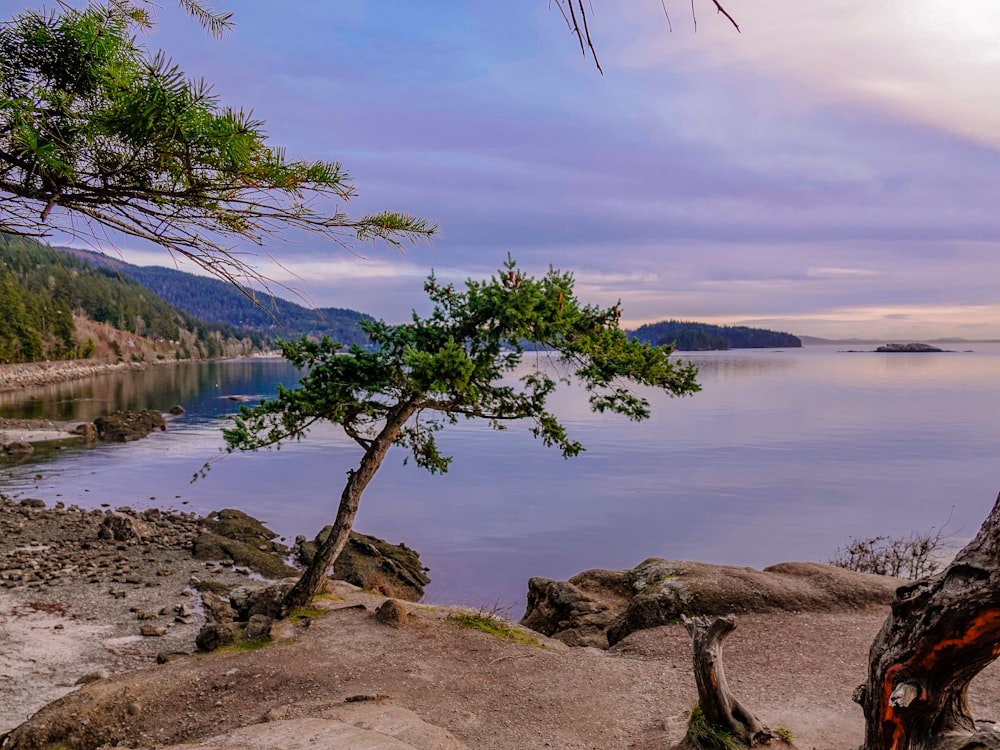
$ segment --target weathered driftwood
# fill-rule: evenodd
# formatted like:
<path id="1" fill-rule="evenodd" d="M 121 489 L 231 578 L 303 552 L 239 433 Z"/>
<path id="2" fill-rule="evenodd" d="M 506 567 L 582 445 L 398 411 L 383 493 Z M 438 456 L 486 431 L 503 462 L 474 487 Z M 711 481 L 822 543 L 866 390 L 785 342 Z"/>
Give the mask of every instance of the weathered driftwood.
<path id="1" fill-rule="evenodd" d="M 974 677 L 1000 655 L 1000 497 L 978 533 L 942 573 L 899 588 L 891 606 L 891 612 L 871 647 L 868 680 L 855 691 L 855 700 L 862 706 L 866 720 L 865 750 L 964 750 L 974 748 L 1000 748 L 1000 731 L 977 731 L 967 703 L 967 690 Z"/>
<path id="2" fill-rule="evenodd" d="M 729 734 L 745 746 L 750 747 L 768 743 L 775 737 L 759 720 L 732 695 L 725 677 L 722 659 L 722 645 L 724 640 L 736 627 L 735 615 L 716 617 L 703 616 L 691 618 L 682 615 L 682 621 L 692 639 L 694 672 L 699 698 L 699 706 L 705 719 L 714 729 Z M 690 735 L 685 742 L 692 745 Z"/>

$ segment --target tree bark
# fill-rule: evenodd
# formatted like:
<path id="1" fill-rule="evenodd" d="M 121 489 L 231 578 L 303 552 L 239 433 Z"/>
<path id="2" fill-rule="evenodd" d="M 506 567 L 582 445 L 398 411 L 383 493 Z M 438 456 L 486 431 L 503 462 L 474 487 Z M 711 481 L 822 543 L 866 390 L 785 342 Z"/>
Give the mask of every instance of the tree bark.
<path id="1" fill-rule="evenodd" d="M 855 691 L 855 700 L 862 706 L 866 720 L 865 750 L 962 750 L 974 748 L 1000 748 L 1000 731 L 978 732 L 967 704 L 967 690 L 974 677 L 1000 655 L 1000 496 L 977 535 L 940 574 L 898 588 L 891 606 L 891 612 L 871 647 L 868 680 Z"/>
<path id="2" fill-rule="evenodd" d="M 369 445 L 357 469 L 348 471 L 348 478 L 342 493 L 334 523 L 330 533 L 318 549 L 310 564 L 282 602 L 282 615 L 286 616 L 293 608 L 306 606 L 312 598 L 321 592 L 330 568 L 336 561 L 348 541 L 364 490 L 375 475 L 382 461 L 408 420 L 418 409 L 418 400 L 414 398 L 400 404 L 390 412 L 382 429 Z"/>
<path id="3" fill-rule="evenodd" d="M 761 724 L 759 720 L 732 695 L 725 677 L 722 660 L 722 645 L 724 640 L 736 627 L 736 618 L 732 614 L 722 617 L 711 617 L 703 616 L 691 618 L 682 615 L 682 621 L 692 639 L 693 645 L 694 674 L 698 692 L 698 703 L 705 718 L 712 727 L 735 736 L 743 745 L 750 747 L 768 743 L 775 736 Z"/>

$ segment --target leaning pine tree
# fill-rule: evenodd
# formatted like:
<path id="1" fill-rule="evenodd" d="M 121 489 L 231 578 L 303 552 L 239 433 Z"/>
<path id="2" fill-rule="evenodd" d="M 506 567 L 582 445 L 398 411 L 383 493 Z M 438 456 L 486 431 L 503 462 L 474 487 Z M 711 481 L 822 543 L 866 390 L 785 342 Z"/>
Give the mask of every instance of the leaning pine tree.
<path id="1" fill-rule="evenodd" d="M 509 259 L 499 274 L 483 282 L 467 281 L 463 291 L 429 278 L 424 288 L 435 306 L 426 319 L 414 313 L 411 324 L 391 325 L 377 321 L 362 321 L 372 342 L 370 350 L 355 346 L 346 351 L 326 338 L 320 343 L 304 340 L 283 343 L 283 356 L 307 372 L 296 389 L 280 389 L 276 398 L 240 410 L 232 428 L 224 432 L 229 450 L 255 450 L 302 437 L 312 424 L 323 420 L 338 424 L 364 451 L 358 467 L 348 472 L 332 531 L 282 605 L 285 611 L 305 604 L 322 589 L 329 570 L 347 542 L 363 493 L 393 444 L 405 448 L 417 464 L 433 473 L 446 471 L 451 459 L 440 453 L 434 434 L 460 418 L 481 418 L 498 431 L 511 421 L 524 420 L 545 445 L 557 447 L 565 457 L 575 456 L 583 449 L 546 405 L 560 380 L 576 379 L 587 388 L 592 410 L 617 412 L 637 421 L 649 417 L 649 402 L 631 386 L 649 386 L 676 397 L 698 391 L 694 365 L 670 361 L 671 347 L 656 347 L 629 340 L 619 326 L 619 305 L 606 309 L 581 305 L 573 293 L 573 275 L 552 270 L 539 280 L 526 275 Z M 518 380 L 511 379 L 527 348 L 542 352 L 545 366 L 533 368 Z"/>

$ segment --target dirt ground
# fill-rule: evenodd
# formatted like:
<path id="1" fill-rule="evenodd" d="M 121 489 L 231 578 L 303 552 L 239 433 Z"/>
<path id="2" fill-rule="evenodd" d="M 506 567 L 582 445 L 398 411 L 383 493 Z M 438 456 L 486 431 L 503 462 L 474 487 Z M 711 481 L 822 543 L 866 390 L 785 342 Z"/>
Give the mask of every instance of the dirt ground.
<path id="1" fill-rule="evenodd" d="M 324 609 L 287 628 L 283 638 L 254 651 L 196 654 L 193 641 L 202 621 L 191 577 L 216 579 L 222 588 L 249 583 L 247 576 L 229 567 L 192 560 L 181 543 L 188 531 L 182 521 L 164 521 L 158 544 L 100 546 L 93 538 L 98 513 L 28 509 L 0 502 L 0 552 L 7 557 L 0 573 L 0 732 L 13 730 L 0 749 L 67 748 L 187 746 L 248 725 L 250 732 L 286 728 L 285 739 L 240 739 L 205 747 L 297 749 L 310 746 L 496 750 L 548 748 L 607 750 L 669 748 L 682 736 L 687 714 L 696 699 L 689 638 L 680 624 L 636 632 L 609 651 L 569 647 L 540 636 L 528 644 L 460 626 L 452 609 L 405 603 L 407 622 L 397 627 L 380 623 L 374 614 L 386 598 L 341 586 L 320 604 Z M 852 690 L 865 679 L 868 649 L 886 614 L 885 608 L 856 611 L 742 615 L 725 648 L 725 669 L 733 693 L 769 727 L 789 729 L 799 749 L 848 750 L 862 744 L 863 724 L 860 708 L 851 702 Z M 409 712 L 447 736 L 403 744 L 310 741 L 303 730 L 358 704 Z M 1000 720 L 1000 669 L 996 663 L 974 682 L 969 700 L 976 719 Z M 157 666 L 155 656 L 171 652 L 188 653 Z M 193 611 L 184 623 L 173 617 L 178 606 Z M 163 629 L 155 636 L 140 635 L 144 624 Z M 88 674 L 95 682 L 77 685 Z"/>
<path id="2" fill-rule="evenodd" d="M 198 655 L 110 677 L 75 691 L 41 712 L 15 736 L 14 747 L 46 747 L 57 738 L 69 747 L 128 746 L 154 747 L 200 740 L 246 725 L 328 715 L 346 703 L 366 699 L 407 708 L 428 723 L 446 729 L 463 746 L 485 750 L 549 748 L 640 749 L 668 748 L 679 739 L 695 695 L 688 636 L 680 625 L 637 632 L 610 651 L 571 648 L 540 637 L 537 647 L 458 626 L 447 609 L 408 604 L 408 623 L 398 628 L 378 623 L 372 615 L 384 598 L 358 591 L 326 604 L 330 610 L 297 626 L 294 639 L 249 652 Z M 883 610 L 844 613 L 808 613 L 742 616 L 726 645 L 726 670 L 733 692 L 769 727 L 790 729 L 797 747 L 846 750 L 861 745 L 863 729 L 860 709 L 851 702 L 851 692 L 864 679 L 868 647 L 883 618 Z M 1000 673 L 995 664 L 974 682 L 970 704 L 977 719 L 1000 719 Z"/>

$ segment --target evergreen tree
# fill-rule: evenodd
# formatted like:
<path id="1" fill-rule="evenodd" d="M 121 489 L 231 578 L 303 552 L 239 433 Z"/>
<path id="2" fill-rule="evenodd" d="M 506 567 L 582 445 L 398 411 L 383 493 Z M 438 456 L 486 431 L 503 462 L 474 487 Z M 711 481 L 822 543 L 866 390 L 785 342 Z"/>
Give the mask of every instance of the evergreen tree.
<path id="1" fill-rule="evenodd" d="M 516 419 L 529 423 L 534 436 L 571 458 L 583 449 L 546 405 L 558 382 L 548 369 L 534 368 L 515 382 L 510 379 L 528 345 L 547 351 L 546 361 L 558 362 L 590 392 L 590 407 L 597 412 L 612 411 L 639 421 L 649 416 L 648 400 L 631 389 L 632 385 L 650 386 L 677 397 L 698 391 L 693 365 L 669 361 L 672 349 L 630 341 L 618 326 L 619 306 L 606 309 L 581 305 L 573 293 L 573 276 L 552 269 L 540 280 L 526 276 L 510 259 L 499 274 L 484 282 L 467 281 L 464 292 L 430 277 L 424 287 L 435 307 L 426 319 L 414 313 L 411 324 L 393 326 L 380 321 L 362 321 L 374 348 L 351 347 L 347 352 L 330 340 L 285 342 L 283 355 L 297 367 L 308 370 L 297 389 L 280 389 L 277 397 L 240 410 L 232 428 L 224 431 L 229 450 L 254 450 L 301 438 L 318 420 L 338 424 L 364 451 L 358 468 L 348 473 L 332 531 L 283 605 L 286 610 L 304 604 L 321 589 L 327 573 L 346 543 L 363 493 L 393 444 L 405 448 L 416 464 L 432 472 L 446 472 L 451 458 L 440 454 L 434 434 L 461 418 L 486 420 L 495 430 Z"/>
<path id="2" fill-rule="evenodd" d="M 59 3 L 54 11 L 25 11 L 0 27 L 0 232 L 41 236 L 56 228 L 72 236 L 91 232 L 94 224 L 155 243 L 188 258 L 227 281 L 264 280 L 231 250 L 234 239 L 260 244 L 286 229 L 302 229 L 342 244 L 355 240 L 381 239 L 393 245 L 430 236 L 435 227 L 420 219 L 392 211 L 352 217 L 335 208 L 325 214 L 314 206 L 351 199 L 355 192 L 348 175 L 336 162 L 287 160 L 282 149 L 266 145 L 261 123 L 244 112 L 221 107 L 205 82 L 190 80 L 160 52 L 151 54 L 135 41 L 135 30 L 151 23 L 143 0 L 112 0 L 106 4 L 90 3 L 81 10 Z M 181 4 L 215 33 L 225 28 L 228 17 L 214 14 L 196 0 L 183 0 Z"/>

